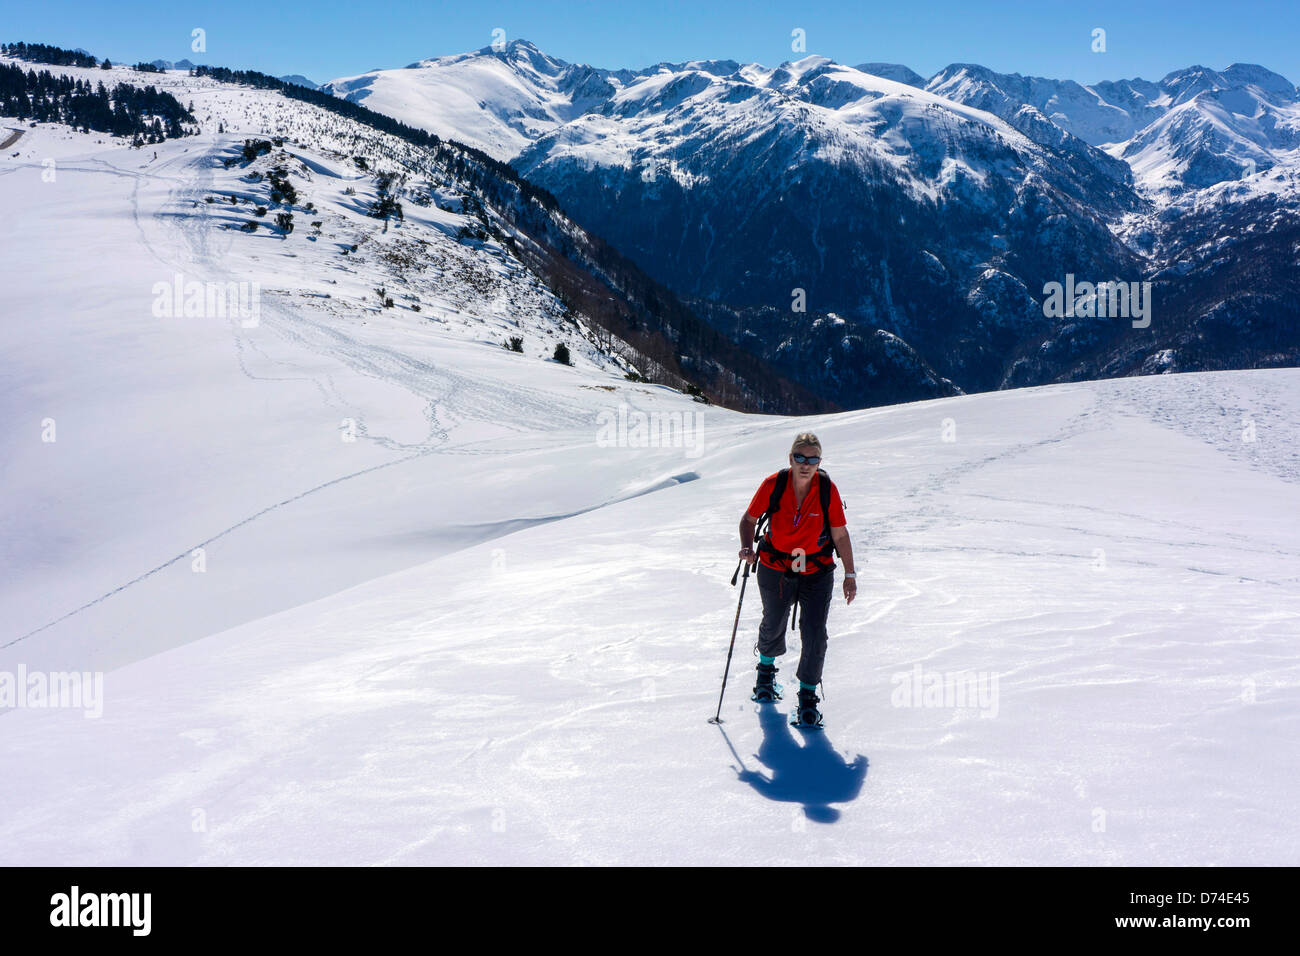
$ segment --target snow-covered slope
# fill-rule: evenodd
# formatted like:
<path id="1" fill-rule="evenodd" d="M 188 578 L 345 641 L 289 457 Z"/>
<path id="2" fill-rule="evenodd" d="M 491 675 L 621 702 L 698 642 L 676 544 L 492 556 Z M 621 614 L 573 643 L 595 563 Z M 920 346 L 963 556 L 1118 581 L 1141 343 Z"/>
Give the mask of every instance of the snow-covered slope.
<path id="1" fill-rule="evenodd" d="M 1300 711 L 1300 549 L 1299 372 L 1281 370 L 1160 377 L 999 392 L 801 421 L 709 415 L 705 448 L 694 456 L 602 447 L 576 430 L 531 423 L 532 454 L 473 458 L 476 483 L 434 526 L 489 517 L 493 487 L 514 488 L 512 517 L 537 519 L 564 483 L 612 493 L 677 474 L 653 492 L 512 533 L 106 674 L 102 716 L 32 708 L 3 715 L 6 812 L 0 822 L 0 861 L 9 864 L 884 864 L 1293 865 L 1298 862 L 1294 803 Z M 832 604 L 823 735 L 799 736 L 779 708 L 748 703 L 759 595 L 747 587 L 721 727 L 711 726 L 738 592 L 727 585 L 734 566 L 736 518 L 762 477 L 780 464 L 793 432 L 815 426 L 845 500 L 860 570 L 858 602 Z M 283 530 L 294 557 L 269 574 L 311 573 L 324 556 L 296 548 L 314 520 L 342 526 L 363 504 L 342 502 L 313 514 L 286 514 Z M 402 471 L 388 470 L 373 491 L 401 493 Z M 84 506 L 106 522 L 115 503 L 102 493 Z"/>
<path id="2" fill-rule="evenodd" d="M 625 401 L 640 407 L 701 407 L 672 391 L 626 381 L 626 366 L 589 342 L 594 336 L 498 240 L 467 235 L 482 230 L 463 184 L 396 140 L 275 94 L 179 76 L 150 77 L 193 101 L 205 133 L 139 150 L 52 124 L 28 129 L 0 162 L 0 195 L 9 220 L 0 344 L 0 431 L 6 450 L 0 493 L 7 502 L 0 541 L 1 666 L 108 668 L 392 571 L 536 520 L 580 510 L 637 488 L 628 470 L 596 468 L 567 482 L 541 482 L 521 510 L 519 487 L 484 472 L 489 463 L 534 461 L 539 452 L 585 440 L 599 411 Z M 367 216 L 381 170 L 401 171 L 402 188 L 429 205 L 406 199 L 404 221 Z M 291 234 L 277 226 L 269 179 L 278 168 L 297 191 Z M 238 152 L 245 138 L 287 137 L 249 163 Z M 198 282 L 232 308 L 218 313 L 201 294 L 195 311 L 185 311 Z M 561 341 L 569 346 L 573 368 L 549 360 Z M 535 463 L 539 479 L 560 467 L 559 460 Z M 512 335 L 523 339 L 519 354 L 501 347 Z"/>

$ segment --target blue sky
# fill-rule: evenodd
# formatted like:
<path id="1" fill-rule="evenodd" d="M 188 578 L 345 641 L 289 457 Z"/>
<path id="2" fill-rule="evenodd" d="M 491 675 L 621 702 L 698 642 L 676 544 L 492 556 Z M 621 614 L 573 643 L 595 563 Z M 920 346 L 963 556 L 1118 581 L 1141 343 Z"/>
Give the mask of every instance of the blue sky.
<path id="1" fill-rule="evenodd" d="M 122 60 L 190 58 L 195 61 L 278 74 L 301 73 L 319 82 L 372 69 L 397 67 L 426 57 L 471 51 L 489 45 L 496 27 L 509 39 L 525 38 L 559 59 L 613 68 L 700 58 L 732 59 L 773 65 L 805 55 L 791 50 L 791 30 L 804 30 L 807 50 L 849 64 L 877 61 L 904 63 L 926 77 L 951 62 L 976 62 L 997 70 L 1090 82 L 1139 76 L 1156 80 L 1172 70 L 1199 63 L 1219 70 L 1236 61 L 1259 63 L 1300 83 L 1300 5 L 1294 0 L 1241 0 L 1226 2 L 1147 0 L 1076 2 L 843 2 L 737 2 L 733 0 L 639 0 L 635 2 L 489 2 L 482 0 L 403 2 L 232 0 L 205 2 L 126 0 L 76 0 L 21 3 L 5 0 L 0 22 L 3 39 L 52 43 Z M 206 30 L 206 53 L 191 53 L 191 30 Z M 1093 29 L 1105 29 L 1105 52 L 1093 52 Z"/>

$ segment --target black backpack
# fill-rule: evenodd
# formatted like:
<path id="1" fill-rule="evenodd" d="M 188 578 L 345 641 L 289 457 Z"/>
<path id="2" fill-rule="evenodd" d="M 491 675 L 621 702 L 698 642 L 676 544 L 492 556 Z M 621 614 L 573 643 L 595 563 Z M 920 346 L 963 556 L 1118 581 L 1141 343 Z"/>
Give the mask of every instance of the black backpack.
<path id="1" fill-rule="evenodd" d="M 832 486 L 830 478 L 824 470 L 818 468 L 819 497 L 823 522 L 822 532 L 818 539 L 819 551 L 805 555 L 806 560 L 823 570 L 834 566 L 833 559 L 836 553 L 831 534 L 829 519 L 830 494 Z M 777 512 L 789 480 L 789 468 L 779 470 L 769 501 L 768 508 L 758 521 L 756 531 L 761 537 L 758 550 L 767 553 L 787 566 L 787 574 L 791 574 L 789 567 L 795 557 L 793 553 L 780 551 L 769 541 L 770 517 Z"/>

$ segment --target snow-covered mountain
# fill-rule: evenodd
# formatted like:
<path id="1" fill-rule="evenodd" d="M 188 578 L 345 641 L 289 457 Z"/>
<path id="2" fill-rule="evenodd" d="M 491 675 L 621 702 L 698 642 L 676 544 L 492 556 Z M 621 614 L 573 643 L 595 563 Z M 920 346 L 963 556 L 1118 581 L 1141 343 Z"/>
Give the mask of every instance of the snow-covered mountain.
<path id="1" fill-rule="evenodd" d="M 924 109 L 947 111 L 946 120 L 998 125 L 947 100 L 914 92 L 921 78 L 903 65 L 869 63 L 853 69 L 814 55 L 774 68 L 728 60 L 704 60 L 658 64 L 637 70 L 607 70 L 567 63 L 547 55 L 526 39 L 468 53 L 420 60 L 400 70 L 378 70 L 325 83 L 322 89 L 443 137 L 458 139 L 504 160 L 512 160 L 553 131 L 572 122 L 589 120 L 588 114 L 643 117 L 642 127 L 716 83 L 724 104 L 749 101 L 760 90 L 773 94 L 758 101 L 763 105 L 793 100 L 842 112 L 850 129 L 889 124 L 888 109 L 907 103 L 913 123 L 924 123 Z M 882 152 L 893 152 L 894 165 L 914 170 L 917 165 L 893 143 L 885 143 Z M 1111 175 L 1124 179 L 1123 164 L 1109 163 L 1105 156 L 1092 156 Z M 799 111 L 779 118 L 793 125 L 811 115 Z M 884 96 L 896 99 L 871 108 L 872 102 Z M 899 131 L 904 141 L 916 131 Z M 644 129 L 632 129 L 630 135 L 644 134 Z M 715 107 L 714 114 L 732 112 Z M 734 110 L 740 116 L 753 109 Z M 859 140 L 857 149 L 870 149 Z"/>
<path id="2" fill-rule="evenodd" d="M 471 53 L 420 60 L 401 70 L 377 70 L 352 77 L 338 78 L 323 85 L 321 89 L 435 134 L 473 146 L 500 160 L 508 160 L 540 136 L 606 101 L 621 81 L 632 76 L 573 65 L 549 57 L 528 41 L 514 41 L 498 50 L 490 46 Z"/>
<path id="3" fill-rule="evenodd" d="M 1057 272 L 1062 250 L 1072 251 L 1079 274 L 1110 274 L 1133 265 L 1103 219 L 1139 207 L 1115 161 L 1088 146 L 1073 152 L 1035 141 L 998 117 L 812 56 L 774 70 L 720 65 L 664 70 L 626 85 L 608 104 L 544 135 L 512 162 L 519 171 L 552 192 L 594 232 L 611 238 L 649 271 L 697 304 L 701 299 L 744 310 L 744 322 L 771 349 L 786 338 L 761 327 L 760 313 L 774 308 L 799 324 L 791 299 L 801 289 L 810 312 L 848 316 L 866 337 L 880 329 L 907 342 L 944 377 L 966 391 L 997 386 L 1009 345 L 1050 327 L 1028 292 Z M 869 397 L 846 377 L 803 363 L 821 388 L 842 404 L 863 404 Z M 916 376 L 896 400 L 934 395 Z"/>
<path id="4" fill-rule="evenodd" d="M 1132 168 L 1138 184 L 1147 195 L 1159 200 L 1282 165 L 1296 169 L 1300 163 L 1300 93 L 1289 80 L 1260 66 L 1237 63 L 1220 72 L 1199 65 L 1171 73 L 1157 83 L 1134 79 L 1083 86 L 1075 82 L 1001 74 L 970 64 L 953 64 L 929 79 L 924 88 L 954 100 L 988 110 L 1005 118 L 1031 107 L 1057 127 L 1126 161 Z"/>
<path id="5" fill-rule="evenodd" d="M 1074 138 L 1123 159 L 1137 173 L 1139 186 L 1156 198 L 1186 188 L 1199 188 L 1296 159 L 1300 94 L 1291 81 L 1259 65 L 1236 63 L 1219 72 L 1199 65 L 1172 72 L 1158 82 L 1134 79 L 1084 85 L 1074 81 L 999 73 L 976 64 L 951 64 L 927 79 L 901 64 L 869 63 L 847 68 L 815 55 L 774 69 L 727 60 L 662 63 L 637 70 L 608 70 L 568 63 L 549 56 L 524 39 L 494 48 L 418 61 L 401 70 L 379 70 L 333 81 L 322 88 L 445 137 L 461 139 L 501 159 L 511 160 L 547 134 L 589 112 L 604 112 L 607 103 L 620 96 L 625 104 L 647 98 L 628 94 L 627 89 L 653 80 L 656 87 L 667 83 L 662 74 L 730 77 L 835 109 L 878 91 L 854 74 L 865 74 L 933 93 L 945 100 L 995 114 L 1034 140 L 1060 146 Z M 809 73 L 829 63 L 833 77 L 805 90 Z M 1238 160 L 1232 168 L 1212 162 L 1217 157 Z M 1090 156 L 1115 175 L 1124 176 L 1100 157 Z"/>
<path id="6" fill-rule="evenodd" d="M 1295 86 L 1263 68 L 1237 64 L 1219 73 L 1197 67 L 1171 74 L 1159 83 L 1136 80 L 1091 86 L 953 64 L 927 80 L 897 63 L 846 67 L 816 55 L 775 67 L 708 59 L 620 72 L 566 64 L 522 41 L 341 81 L 332 88 L 441 135 L 469 135 L 555 196 L 583 225 L 608 239 L 730 336 L 820 394 L 845 405 L 933 397 L 947 387 L 966 391 L 1155 370 L 1300 362 L 1300 319 L 1290 292 L 1297 278 L 1285 225 L 1300 206 Z M 1048 314 L 1048 289 L 1069 280 L 1152 284 L 1158 318 L 1148 325 Z M 1215 213 L 1194 227 L 1178 219 L 1203 189 L 1243 178 L 1248 188 L 1216 190 Z M 1197 265 L 1230 256 L 1247 223 L 1258 261 L 1205 272 Z M 831 329 L 845 332 L 824 362 L 809 362 Z M 1186 245 L 1193 233 L 1221 251 L 1209 259 Z M 1251 286 L 1263 273 L 1277 278 L 1269 287 Z M 1197 365 L 1212 350 L 1215 364 Z"/>

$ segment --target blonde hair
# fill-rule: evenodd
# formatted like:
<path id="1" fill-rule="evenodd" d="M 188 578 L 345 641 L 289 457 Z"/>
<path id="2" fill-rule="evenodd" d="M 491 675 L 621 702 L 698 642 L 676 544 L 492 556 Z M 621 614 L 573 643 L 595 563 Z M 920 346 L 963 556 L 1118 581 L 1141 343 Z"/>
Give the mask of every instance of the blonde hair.
<path id="1" fill-rule="evenodd" d="M 790 450 L 792 454 L 798 447 L 807 446 L 815 447 L 820 454 L 822 450 L 821 444 L 816 435 L 810 432 L 805 432 L 797 435 Z"/>

